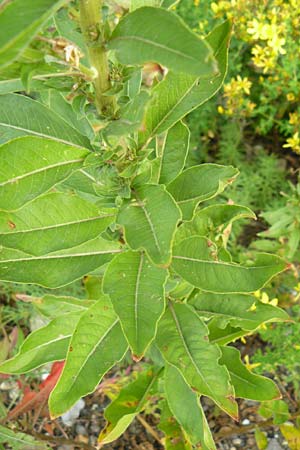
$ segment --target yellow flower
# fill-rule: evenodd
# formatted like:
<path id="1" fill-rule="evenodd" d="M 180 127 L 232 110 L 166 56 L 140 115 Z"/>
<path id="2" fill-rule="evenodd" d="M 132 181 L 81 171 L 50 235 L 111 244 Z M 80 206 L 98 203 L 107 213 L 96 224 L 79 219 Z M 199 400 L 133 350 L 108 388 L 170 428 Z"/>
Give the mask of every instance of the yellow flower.
<path id="1" fill-rule="evenodd" d="M 295 97 L 294 93 L 291 92 L 286 95 L 287 100 L 292 102 L 293 101 L 297 98 Z"/>
<path id="2" fill-rule="evenodd" d="M 297 112 L 292 112 L 294 113 L 289 113 L 289 123 L 292 125 L 297 125 L 299 122 L 299 116 Z"/>
<path id="3" fill-rule="evenodd" d="M 224 110 L 223 106 L 219 105 L 217 109 L 219 114 L 224 114 L 225 110 Z"/>
<path id="4" fill-rule="evenodd" d="M 284 148 L 290 148 L 297 153 L 299 153 L 300 155 L 300 141 L 299 132 L 297 132 L 290 138 L 288 138 L 286 144 L 283 145 Z"/>
<path id="5" fill-rule="evenodd" d="M 261 363 L 250 363 L 249 356 L 250 355 L 245 355 L 244 359 L 245 363 L 247 369 L 251 371 L 253 369 L 261 365 Z"/>
<path id="6" fill-rule="evenodd" d="M 194 6 L 197 6 L 195 7 L 199 6 L 200 2 L 200 0 L 194 0 Z"/>

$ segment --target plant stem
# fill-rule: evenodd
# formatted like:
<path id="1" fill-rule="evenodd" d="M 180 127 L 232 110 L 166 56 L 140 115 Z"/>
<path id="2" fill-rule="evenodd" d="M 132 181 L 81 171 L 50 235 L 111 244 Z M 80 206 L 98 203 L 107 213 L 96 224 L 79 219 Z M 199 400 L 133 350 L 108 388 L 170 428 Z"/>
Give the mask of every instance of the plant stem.
<path id="1" fill-rule="evenodd" d="M 80 0 L 80 16 L 81 28 L 87 45 L 89 58 L 92 70 L 95 71 L 94 83 L 95 91 L 95 101 L 97 109 L 100 115 L 108 116 L 113 115 L 115 107 L 115 100 L 113 96 L 104 96 L 105 92 L 109 90 L 111 86 L 108 59 L 103 40 L 102 31 L 103 27 L 102 20 L 102 12 L 101 12 L 103 1 L 101 0 Z"/>

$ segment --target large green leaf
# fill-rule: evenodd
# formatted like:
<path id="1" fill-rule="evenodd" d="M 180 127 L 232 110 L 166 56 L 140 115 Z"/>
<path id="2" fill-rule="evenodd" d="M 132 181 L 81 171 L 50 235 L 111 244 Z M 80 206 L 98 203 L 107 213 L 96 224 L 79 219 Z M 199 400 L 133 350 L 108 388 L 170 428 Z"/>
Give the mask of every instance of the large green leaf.
<path id="1" fill-rule="evenodd" d="M 151 100 L 148 104 L 144 122 L 144 131 L 140 135 L 140 141 L 142 145 L 146 145 L 155 136 L 160 134 L 173 126 L 178 121 L 212 97 L 221 87 L 227 71 L 227 65 L 228 47 L 231 30 L 231 25 L 228 20 L 214 29 L 207 37 L 206 41 L 212 48 L 220 71 L 219 75 L 211 77 L 210 79 L 200 79 L 194 76 L 169 72 L 163 81 L 158 84 L 153 90 Z"/>
<path id="2" fill-rule="evenodd" d="M 103 289 L 105 293 L 109 294 L 115 310 L 120 319 L 122 327 L 133 353 L 137 357 L 141 357 L 155 336 L 157 327 L 157 323 L 163 312 L 165 304 L 164 297 L 164 286 L 167 275 L 167 270 L 152 265 L 144 253 L 131 251 L 116 256 L 109 265 L 106 271 L 103 283 Z"/>
<path id="3" fill-rule="evenodd" d="M 159 178 L 159 183 L 166 184 L 170 183 L 182 170 L 184 167 L 186 159 L 188 153 L 189 145 L 190 133 L 188 127 L 180 121 L 176 124 L 168 131 L 160 157 Z"/>
<path id="4" fill-rule="evenodd" d="M 49 324 L 31 333 L 26 339 L 22 345 L 18 354 L 11 359 L 5 362 L 0 365 L 0 373 L 19 374 L 27 372 L 47 363 L 64 359 L 67 353 L 69 342 L 77 322 L 79 319 L 82 312 L 64 314 L 51 321 Z"/>
<path id="5" fill-rule="evenodd" d="M 180 372 L 175 366 L 167 365 L 165 369 L 165 391 L 169 407 L 178 422 L 186 432 L 192 444 L 196 446 L 201 445 L 202 450 L 215 450 L 216 448 L 204 413 L 200 401 L 199 397 L 190 387 L 186 382 Z"/>
<path id="6" fill-rule="evenodd" d="M 279 390 L 274 382 L 268 378 L 251 373 L 242 363 L 239 351 L 233 347 L 221 347 L 222 355 L 220 362 L 224 364 L 229 371 L 232 383 L 235 389 L 236 396 L 249 399 L 261 401 L 265 401 L 277 399 L 281 397 L 280 391 Z"/>
<path id="7" fill-rule="evenodd" d="M 130 0 L 130 11 L 146 6 L 148 6 L 159 7 L 161 2 L 160 0 Z"/>
<path id="8" fill-rule="evenodd" d="M 237 406 L 234 400 L 234 391 L 230 383 L 230 378 L 227 369 L 218 362 L 221 356 L 220 349 L 215 344 L 211 344 L 208 340 L 208 330 L 205 324 L 196 313 L 189 305 L 176 303 L 170 304 L 159 323 L 156 340 L 158 346 L 161 352 L 168 363 L 178 368 L 188 384 L 200 394 L 205 395 L 211 398 L 223 409 L 236 419 L 237 415 Z"/>
<path id="9" fill-rule="evenodd" d="M 164 266 L 169 265 L 171 258 L 171 247 L 176 229 L 177 224 L 181 217 L 179 209 L 171 196 L 163 186 L 153 185 L 145 185 L 136 189 L 134 195 L 134 201 L 126 203 L 121 209 L 117 219 L 117 222 L 124 227 L 125 238 L 130 247 L 135 250 L 145 249 L 150 259 L 156 264 Z"/>
<path id="10" fill-rule="evenodd" d="M 168 190 L 181 208 L 184 219 L 189 220 L 192 218 L 194 210 L 198 203 L 212 198 L 222 192 L 228 184 L 235 180 L 239 171 L 231 166 L 225 166 L 214 164 L 202 164 L 202 165 L 191 167 L 187 169 L 177 176 L 167 187 Z"/>
<path id="11" fill-rule="evenodd" d="M 18 57 L 18 56 L 26 47 L 43 26 L 49 19 L 67 0 L 61 0 L 57 1 L 51 0 L 34 0 L 26 2 L 26 8 L 24 8 L 24 0 L 14 0 L 8 2 L 7 6 L 0 12 L 0 27 L 1 31 L 0 38 L 0 66 L 6 66 Z"/>
<path id="12" fill-rule="evenodd" d="M 217 64 L 213 56 L 212 50 L 207 42 L 199 37 L 188 28 L 181 19 L 172 12 L 163 9 L 152 7 L 142 7 L 125 16 L 116 27 L 108 43 L 109 48 L 115 50 L 117 58 L 121 63 L 129 65 L 140 64 L 148 62 L 155 62 L 167 67 L 177 72 L 185 72 L 200 77 L 210 77 L 218 72 Z"/>
<path id="13" fill-rule="evenodd" d="M 235 221 L 241 218 L 250 218 L 255 219 L 255 214 L 248 208 L 240 205 L 220 204 L 215 204 L 199 210 L 195 214 L 192 221 L 186 222 L 181 225 L 176 234 L 176 239 L 177 241 L 194 235 L 207 236 L 211 233 L 215 236 L 216 232 L 220 232 L 220 229 L 223 229 Z"/>
<path id="14" fill-rule="evenodd" d="M 220 327 L 220 322 L 218 318 L 213 318 L 208 324 L 209 334 L 209 338 L 210 342 L 220 345 L 226 345 L 231 342 L 233 342 L 242 337 L 249 334 L 249 330 L 245 330 L 239 327 L 234 327 L 228 324 L 224 327 Z"/>
<path id="15" fill-rule="evenodd" d="M 143 409 L 153 386 L 159 374 L 150 367 L 148 370 L 138 374 L 137 379 L 133 382 L 123 388 L 116 399 L 107 407 L 104 414 L 108 424 L 99 436 L 99 443 L 102 445 L 107 444 L 115 440 L 123 433 L 133 420 Z"/>
<path id="16" fill-rule="evenodd" d="M 110 261 L 115 254 L 120 252 L 120 248 L 118 244 L 111 241 L 107 241 L 101 238 L 97 238 L 79 246 L 45 255 L 39 256 L 32 256 L 20 251 L 8 249 L 3 247 L 0 251 L 0 280 L 21 283 L 32 283 L 51 288 L 55 288 L 63 286 L 72 282 L 91 272 L 97 268 Z"/>
<path id="17" fill-rule="evenodd" d="M 75 146 L 91 148 L 89 139 L 81 134 L 62 117 L 39 102 L 23 95 L 15 94 L 6 94 L 0 96 L 0 144 L 17 137 L 28 135 L 50 138 L 59 142 Z"/>
<path id="18" fill-rule="evenodd" d="M 122 331 L 119 321 L 108 298 L 104 297 L 90 307 L 81 317 L 72 336 L 64 368 L 60 378 L 55 388 L 52 392 L 49 399 L 49 405 L 51 416 L 56 417 L 68 410 L 82 397 L 94 391 L 94 390 L 105 374 L 114 364 L 122 359 L 127 349 L 127 343 Z"/>
<path id="19" fill-rule="evenodd" d="M 192 446 L 188 440 L 184 432 L 170 410 L 166 400 L 160 402 L 161 413 L 160 414 L 160 420 L 158 428 L 163 431 L 164 435 L 164 444 L 165 450 L 192 450 Z"/>
<path id="20" fill-rule="evenodd" d="M 85 158 L 88 154 L 87 150 L 76 148 L 62 143 L 40 138 L 27 136 L 13 140 L 5 144 L 0 147 L 0 209 L 5 210 L 15 210 L 52 188 L 58 183 L 65 179 L 82 166 Z"/>
<path id="21" fill-rule="evenodd" d="M 189 301 L 201 317 L 208 318 L 214 317 L 218 318 L 219 326 L 223 328 L 228 324 L 234 327 L 240 327 L 246 330 L 254 330 L 259 327 L 262 323 L 276 321 L 285 321 L 289 320 L 288 314 L 283 310 L 272 305 L 263 303 L 253 296 L 238 294 L 225 294 L 203 293 L 199 293 Z"/>
<path id="22" fill-rule="evenodd" d="M 17 249 L 32 255 L 38 256 L 79 245 L 100 235 L 115 218 L 115 214 L 113 210 L 101 210 L 93 204 L 86 201 L 77 196 L 63 193 L 50 193 L 36 199 L 16 212 L 6 213 L 0 211 L 0 244 L 6 247 Z"/>
<path id="23" fill-rule="evenodd" d="M 261 288 L 274 276 L 285 269 L 286 265 L 285 261 L 278 256 L 267 254 L 258 254 L 256 260 L 246 267 L 235 263 L 225 262 L 217 259 L 217 250 L 214 244 L 210 241 L 203 237 L 196 236 L 192 236 L 175 245 L 173 251 L 173 255 L 172 268 L 184 279 L 193 285 L 205 291 L 219 293 L 251 293 Z"/>
<path id="24" fill-rule="evenodd" d="M 10 446 L 14 450 L 46 450 L 51 448 L 44 442 L 40 442 L 36 440 L 33 436 L 20 432 L 14 431 L 9 428 L 0 425 L 0 444 L 5 444 Z"/>

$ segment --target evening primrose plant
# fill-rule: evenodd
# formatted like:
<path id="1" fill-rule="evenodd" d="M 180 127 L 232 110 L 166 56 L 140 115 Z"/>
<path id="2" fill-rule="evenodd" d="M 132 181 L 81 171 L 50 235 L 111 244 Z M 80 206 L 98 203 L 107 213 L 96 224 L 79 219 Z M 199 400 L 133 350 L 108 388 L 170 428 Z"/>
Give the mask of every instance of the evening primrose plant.
<path id="1" fill-rule="evenodd" d="M 231 24 L 227 19 L 205 36 L 198 36 L 172 11 L 173 1 L 104 2 L 97 0 L 70 2 L 47 0 L 27 1 L 25 14 L 22 0 L 2 3 L 0 18 L 1 39 L 0 160 L 0 278 L 2 282 L 28 283 L 52 289 L 62 288 L 81 278 L 98 280 L 85 299 L 53 295 L 30 299 L 49 317 L 49 323 L 28 336 L 15 357 L 1 364 L 0 371 L 7 374 L 23 374 L 51 362 L 65 360 L 64 368 L 49 400 L 50 415 L 55 418 L 66 412 L 82 397 L 94 391 L 106 373 L 125 357 L 145 361 L 133 382 L 126 385 L 105 410 L 106 426 L 99 435 L 99 447 L 118 438 L 149 403 L 156 403 L 161 412 L 166 447 L 216 449 L 201 404 L 201 397 L 206 396 L 237 421 L 238 415 L 237 397 L 267 401 L 281 396 L 273 381 L 253 374 L 243 364 L 238 350 L 228 344 L 237 337 L 249 334 L 265 322 L 287 320 L 287 314 L 276 306 L 262 303 L 253 294 L 287 266 L 285 261 L 274 255 L 261 253 L 243 265 L 236 263 L 226 247 L 226 230 L 239 218 L 255 218 L 247 207 L 231 204 L 204 205 L 235 181 L 239 171 L 231 166 L 208 164 L 185 166 L 191 136 L 183 117 L 207 101 L 220 89 L 226 73 Z"/>

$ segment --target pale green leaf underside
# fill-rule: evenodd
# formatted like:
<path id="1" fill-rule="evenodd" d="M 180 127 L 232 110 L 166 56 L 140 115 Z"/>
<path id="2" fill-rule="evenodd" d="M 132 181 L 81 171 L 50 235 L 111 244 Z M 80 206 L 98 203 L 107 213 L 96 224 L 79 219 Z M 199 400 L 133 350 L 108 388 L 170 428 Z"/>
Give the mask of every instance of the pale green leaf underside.
<path id="1" fill-rule="evenodd" d="M 112 442 L 118 438 L 126 429 L 139 412 L 142 410 L 147 400 L 147 398 L 157 378 L 157 374 L 150 367 L 149 370 L 139 373 L 136 380 L 123 388 L 116 399 L 105 409 L 105 417 L 108 423 L 106 427 L 99 436 L 99 443 L 102 445 Z"/>
<path id="2" fill-rule="evenodd" d="M 101 238 L 96 238 L 79 246 L 45 255 L 39 256 L 32 256 L 20 251 L 3 248 L 0 251 L 0 280 L 21 283 L 32 283 L 51 288 L 55 288 L 63 286 L 72 282 L 91 272 L 111 260 L 115 254 L 120 252 L 120 248 L 118 244 L 111 241 L 107 241 Z"/>
<path id="3" fill-rule="evenodd" d="M 193 236 L 182 241 L 178 244 L 174 246 L 173 253 L 172 268 L 184 279 L 193 285 L 205 291 L 220 293 L 249 293 L 254 292 L 262 287 L 274 276 L 285 269 L 286 265 L 282 259 L 274 255 L 266 254 L 258 254 L 255 262 L 250 266 L 244 266 L 233 263 L 225 262 L 217 259 L 216 247 L 204 237 Z"/>
<path id="4" fill-rule="evenodd" d="M 77 322 L 79 320 L 81 312 L 76 313 L 64 314 L 51 321 L 48 325 L 33 332 L 28 336 L 22 345 L 19 352 L 16 356 L 0 365 L 0 373 L 20 374 L 30 371 L 47 363 L 64 359 L 67 353 L 69 342 Z"/>
<path id="5" fill-rule="evenodd" d="M 219 325 L 224 328 L 228 323 L 234 327 L 241 327 L 246 330 L 252 331 L 259 327 L 262 323 L 276 321 L 285 321 L 289 320 L 288 314 L 283 310 L 274 306 L 260 302 L 256 297 L 248 295 L 238 294 L 225 294 L 201 293 L 192 298 L 189 302 L 201 317 L 209 318 L 214 317 L 218 318 Z"/>
<path id="6" fill-rule="evenodd" d="M 125 238 L 129 246 L 135 250 L 144 249 L 154 264 L 161 265 L 169 265 L 171 258 L 171 247 L 177 224 L 181 217 L 179 209 L 172 197 L 163 186 L 153 185 L 145 185 L 135 190 L 135 201 L 124 205 L 121 209 L 117 219 L 117 222 L 124 227 Z"/>
<path id="7" fill-rule="evenodd" d="M 247 369 L 242 363 L 239 351 L 233 347 L 221 347 L 222 355 L 220 362 L 226 366 L 229 371 L 232 383 L 235 389 L 236 396 L 253 400 L 266 401 L 276 399 L 281 397 L 280 392 L 275 383 L 271 380 L 265 377 L 254 374 Z"/>
<path id="8" fill-rule="evenodd" d="M 109 300 L 105 296 L 84 312 L 79 321 L 72 336 L 64 368 L 60 378 L 49 399 L 49 405 L 51 416 L 56 417 L 67 411 L 82 397 L 94 391 L 94 390 L 105 374 L 113 365 L 122 359 L 127 349 L 127 343 L 125 339 L 118 319 Z"/>
<path id="9" fill-rule="evenodd" d="M 142 7 L 127 15 L 122 19 L 113 32 L 108 45 L 109 49 L 116 50 L 116 55 L 119 61 L 124 64 L 142 64 L 148 62 L 156 62 L 177 72 L 185 72 L 199 77 L 215 75 L 218 71 L 216 62 L 213 56 L 212 50 L 206 41 L 199 37 L 189 29 L 180 18 L 173 13 L 162 9 L 150 7 Z"/>
<path id="10" fill-rule="evenodd" d="M 160 411 L 160 421 L 158 427 L 164 434 L 164 442 L 165 450 L 192 450 L 192 446 L 189 441 L 186 435 L 181 427 L 170 410 L 166 400 L 160 402 L 161 413 Z"/>
<path id="11" fill-rule="evenodd" d="M 27 298 L 27 301 L 30 301 L 37 310 L 45 316 L 50 318 L 54 318 L 60 315 L 79 312 L 82 312 L 87 309 L 95 303 L 95 300 L 85 299 L 80 299 L 68 296 L 58 296 L 47 294 L 40 298 L 36 297 Z"/>
<path id="12" fill-rule="evenodd" d="M 50 448 L 45 442 L 39 442 L 31 436 L 24 433 L 14 431 L 4 426 L 0 425 L 0 443 L 9 445 L 15 450 L 45 450 Z"/>
<path id="13" fill-rule="evenodd" d="M 115 218 L 115 214 L 113 210 L 102 211 L 93 204 L 75 195 L 62 193 L 50 193 L 36 199 L 16 212 L 6 213 L 0 211 L 0 244 L 6 247 L 17 249 L 29 254 L 37 256 L 44 255 L 56 251 L 73 247 L 95 238 L 101 234 Z"/>
<path id="14" fill-rule="evenodd" d="M 6 142 L 14 138 L 27 135 L 32 135 L 45 138 L 50 138 L 62 143 L 80 147 L 91 148 L 89 139 L 81 134 L 64 120 L 64 118 L 37 101 L 25 96 L 17 94 L 6 94 L 0 96 L 0 143 Z"/>
<path id="15" fill-rule="evenodd" d="M 178 422 L 186 432 L 190 440 L 193 445 L 201 445 L 203 450 L 215 450 L 216 448 L 200 402 L 199 396 L 190 388 L 177 368 L 168 364 L 165 368 L 165 382 L 164 386 L 169 407 Z"/>
<path id="16" fill-rule="evenodd" d="M 144 122 L 144 131 L 140 133 L 140 144 L 145 145 L 151 141 L 153 137 L 160 134 L 170 128 L 177 122 L 212 97 L 219 90 L 223 83 L 227 70 L 227 64 L 228 46 L 231 30 L 231 23 L 227 21 L 214 29 L 208 36 L 206 40 L 213 50 L 220 71 L 219 75 L 211 77 L 210 79 L 200 79 L 194 76 L 169 72 L 163 81 L 160 82 L 152 91 L 152 98 L 147 107 Z"/>
<path id="17" fill-rule="evenodd" d="M 43 26 L 49 19 L 67 0 L 52 1 L 54 0 L 36 0 L 26 3 L 26 8 L 24 8 L 24 0 L 13 0 L 0 12 L 0 27 L 1 31 L 0 40 L 0 66 L 5 67 L 18 57 L 18 56 L 26 47 Z"/>
<path id="18" fill-rule="evenodd" d="M 188 127 L 180 121 L 172 127 L 168 132 L 166 137 L 160 158 L 159 175 L 159 183 L 164 184 L 168 184 L 181 172 L 184 167 L 189 148 L 190 133 Z"/>
<path id="19" fill-rule="evenodd" d="M 192 167 L 185 170 L 172 181 L 167 187 L 168 193 L 169 191 L 182 210 L 183 218 L 187 220 L 191 220 L 195 208 L 198 203 L 212 198 L 222 192 L 228 184 L 235 180 L 239 171 L 231 166 L 225 166 L 214 164 L 203 164 L 201 165 Z"/>
<path id="20" fill-rule="evenodd" d="M 60 182 L 70 176 L 73 172 L 81 167 L 85 158 L 90 153 L 86 150 L 74 147 L 48 139 L 27 136 L 13 140 L 0 146 L 0 209 L 10 211 L 18 209 L 50 189 Z"/>
<path id="21" fill-rule="evenodd" d="M 158 321 L 164 310 L 164 286 L 167 275 L 167 271 L 152 264 L 144 253 L 134 252 L 130 251 L 116 256 L 109 265 L 106 271 L 103 284 L 103 289 L 110 297 L 115 310 L 120 319 L 124 333 L 135 356 L 140 357 L 144 354 L 147 348 L 155 336 Z"/>
<path id="22" fill-rule="evenodd" d="M 234 400 L 234 392 L 230 382 L 228 371 L 218 363 L 221 353 L 218 347 L 208 341 L 208 330 L 205 324 L 191 307 L 185 304 L 175 303 L 168 308 L 159 323 L 156 341 L 161 352 L 168 363 L 178 368 L 187 383 L 193 388 L 197 390 L 199 394 L 208 396 L 212 399 L 223 409 L 233 417 L 237 417 L 237 406 Z"/>

